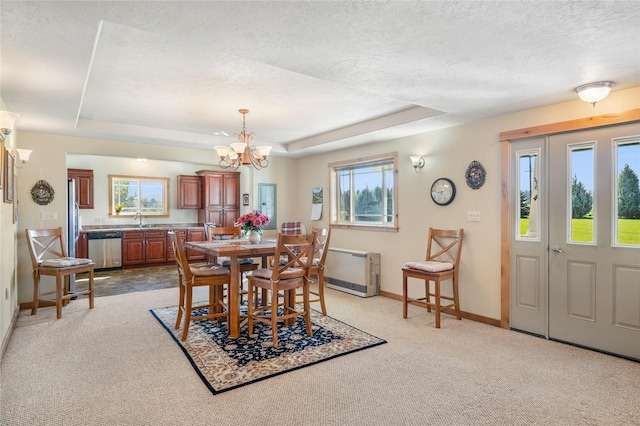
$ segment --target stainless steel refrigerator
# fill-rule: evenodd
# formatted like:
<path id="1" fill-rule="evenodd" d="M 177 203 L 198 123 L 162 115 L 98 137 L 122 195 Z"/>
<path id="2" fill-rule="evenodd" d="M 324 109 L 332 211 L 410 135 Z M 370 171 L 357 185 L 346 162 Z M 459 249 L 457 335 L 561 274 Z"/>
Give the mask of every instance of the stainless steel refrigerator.
<path id="1" fill-rule="evenodd" d="M 80 229 L 79 228 L 79 206 L 76 199 L 75 182 L 73 179 L 68 179 L 67 204 L 67 255 L 70 257 L 76 257 L 76 246 L 79 236 Z M 69 291 L 76 291 L 75 274 L 69 276 Z"/>

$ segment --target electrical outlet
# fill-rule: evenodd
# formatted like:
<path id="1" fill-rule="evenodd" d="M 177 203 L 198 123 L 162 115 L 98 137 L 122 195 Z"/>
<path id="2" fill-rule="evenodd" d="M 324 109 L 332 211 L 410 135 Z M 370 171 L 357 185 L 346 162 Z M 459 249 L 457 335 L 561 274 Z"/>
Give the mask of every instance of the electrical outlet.
<path id="1" fill-rule="evenodd" d="M 480 222 L 481 220 L 481 212 L 479 211 L 467 211 L 467 221 L 470 222 Z"/>
<path id="2" fill-rule="evenodd" d="M 57 212 L 42 212 L 41 215 L 41 220 L 44 221 L 53 221 L 57 220 Z"/>

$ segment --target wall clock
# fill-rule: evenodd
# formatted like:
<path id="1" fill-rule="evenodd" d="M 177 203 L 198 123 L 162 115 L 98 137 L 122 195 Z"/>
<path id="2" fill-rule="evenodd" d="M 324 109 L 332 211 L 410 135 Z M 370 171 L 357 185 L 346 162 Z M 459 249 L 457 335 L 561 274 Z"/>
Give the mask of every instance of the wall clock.
<path id="1" fill-rule="evenodd" d="M 483 185 L 485 181 L 486 173 L 484 168 L 479 162 L 474 160 L 469 165 L 466 171 L 465 176 L 467 185 L 473 189 L 479 189 Z"/>
<path id="2" fill-rule="evenodd" d="M 435 180 L 431 187 L 431 197 L 434 202 L 439 205 L 445 206 L 451 203 L 454 199 L 456 194 L 456 190 L 455 185 L 450 179 L 446 178 L 440 178 Z"/>
<path id="3" fill-rule="evenodd" d="M 31 195 L 34 202 L 40 205 L 47 205 L 53 201 L 55 192 L 49 183 L 44 180 L 40 180 L 31 188 Z"/>

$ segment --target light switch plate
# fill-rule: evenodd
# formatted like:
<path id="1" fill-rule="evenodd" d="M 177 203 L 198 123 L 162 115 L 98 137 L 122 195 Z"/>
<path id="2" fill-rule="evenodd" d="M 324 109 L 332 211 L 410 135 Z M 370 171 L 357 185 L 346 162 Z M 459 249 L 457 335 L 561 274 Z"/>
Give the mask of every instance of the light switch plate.
<path id="1" fill-rule="evenodd" d="M 53 221 L 57 220 L 57 212 L 42 212 L 41 215 L 41 220 L 44 221 Z"/>
<path id="2" fill-rule="evenodd" d="M 481 212 L 479 211 L 467 211 L 467 221 L 470 222 L 480 222 L 481 220 Z"/>

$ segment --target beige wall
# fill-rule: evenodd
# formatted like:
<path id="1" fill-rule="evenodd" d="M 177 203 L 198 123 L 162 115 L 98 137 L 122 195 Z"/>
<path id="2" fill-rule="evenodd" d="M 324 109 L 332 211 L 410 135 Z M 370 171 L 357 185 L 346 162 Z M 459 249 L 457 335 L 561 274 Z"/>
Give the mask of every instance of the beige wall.
<path id="1" fill-rule="evenodd" d="M 3 203 L 3 190 L 0 190 L 0 341 L 4 348 L 5 340 L 12 322 L 17 312 L 17 297 L 18 292 L 17 288 L 16 271 L 16 227 L 13 222 L 13 205 L 8 203 Z M 15 131 L 5 139 L 5 144 L 6 148 L 11 151 L 15 146 L 15 142 L 19 132 Z M 5 110 L 7 109 L 0 98 L 0 109 Z"/>
<path id="2" fill-rule="evenodd" d="M 406 261 L 424 259 L 428 227 L 445 228 L 465 228 L 465 235 L 461 263 L 460 293 L 462 311 L 500 320 L 500 228 L 501 174 L 499 132 L 603 114 L 618 113 L 640 107 L 640 88 L 628 90 L 615 92 L 594 107 L 579 100 L 511 114 L 392 141 L 329 153 L 300 160 L 298 166 L 300 181 L 298 187 L 299 211 L 309 225 L 311 191 L 314 186 L 325 187 L 325 200 L 329 195 L 328 163 L 382 153 L 397 151 L 399 158 L 399 233 L 388 233 L 338 229 L 333 231 L 331 246 L 359 250 L 379 252 L 381 256 L 381 286 L 384 291 L 402 295 L 402 266 Z M 448 177 L 454 181 L 457 191 L 456 199 L 449 206 L 441 207 L 434 204 L 429 197 L 430 185 L 438 177 Z M 485 185 L 476 191 L 466 185 L 464 175 L 467 167 L 472 160 L 480 161 L 487 173 Z M 424 155 L 426 165 L 417 175 L 409 161 L 409 155 Z M 467 211 L 481 211 L 481 222 L 466 222 Z M 325 203 L 322 220 L 316 223 L 324 225 L 328 224 L 329 206 Z"/>
<path id="3" fill-rule="evenodd" d="M 426 231 L 429 226 L 445 228 L 465 228 L 460 281 L 462 310 L 495 319 L 500 319 L 500 145 L 497 135 L 502 131 L 604 114 L 617 113 L 640 107 L 640 88 L 616 91 L 594 107 L 579 100 L 511 114 L 396 140 L 295 160 L 273 157 L 268 168 L 259 172 L 244 168 L 241 193 L 249 192 L 252 205 L 257 205 L 257 183 L 276 183 L 278 187 L 278 222 L 300 218 L 308 226 L 327 226 L 329 213 L 327 200 L 330 195 L 328 168 L 330 162 L 397 150 L 399 157 L 399 233 L 386 233 L 351 230 L 335 230 L 331 246 L 381 252 L 382 290 L 397 294 L 401 294 L 401 268 L 405 261 L 419 259 L 425 255 Z M 214 167 L 215 156 L 209 151 L 165 147 L 22 132 L 14 138 L 18 146 L 34 150 L 28 165 L 18 171 L 19 223 L 14 226 L 11 221 L 10 204 L 1 204 L 2 222 L 0 253 L 2 260 L 1 329 L 3 342 L 18 302 L 29 301 L 32 296 L 31 270 L 24 238 L 24 228 L 65 226 L 65 199 L 67 154 L 87 154 L 111 157 L 144 158 L 190 164 L 181 166 L 188 170 L 207 165 L 202 158 L 211 158 L 210 166 Z M 450 206 L 439 207 L 430 201 L 429 188 L 435 179 L 443 176 L 452 179 L 457 187 L 456 199 Z M 43 207 L 35 204 L 28 193 L 38 179 L 46 179 L 56 190 L 56 197 L 52 204 Z M 487 172 L 486 184 L 477 191 L 466 186 L 463 175 L 472 160 L 481 161 Z M 311 221 L 311 189 L 316 186 L 324 187 L 325 203 L 321 221 Z M 426 165 L 417 175 L 414 171 L 408 157 L 415 154 L 425 155 Z M 481 222 L 466 222 L 466 215 L 469 210 L 482 212 Z M 40 221 L 43 211 L 58 211 L 58 221 Z M 178 221 L 178 214 L 186 221 L 191 221 L 189 213 L 173 209 L 171 221 Z M 17 258 L 17 291 L 11 291 L 16 276 L 13 269 Z M 5 300 L 4 288 L 9 289 L 10 297 Z M 85 168 L 82 163 L 74 163 L 74 167 Z M 16 253 L 15 236 L 18 241 Z"/>
<path id="4" fill-rule="evenodd" d="M 170 177 L 170 218 L 144 219 L 148 223 L 197 223 L 197 212 L 176 209 L 176 175 L 181 174 L 193 174 L 200 169 L 217 169 L 215 153 L 208 151 L 154 146 L 23 132 L 20 136 L 20 146 L 33 150 L 29 163 L 19 171 L 19 181 L 18 196 L 20 200 L 19 221 L 17 228 L 18 290 L 18 303 L 29 302 L 33 295 L 30 260 L 25 242 L 24 232 L 25 228 L 51 228 L 60 226 L 66 229 L 66 171 L 68 167 L 93 169 L 95 182 L 95 208 L 91 210 L 81 210 L 82 226 L 117 224 L 127 224 L 131 219 L 108 218 L 108 173 L 115 173 Z M 258 186 L 252 180 L 259 179 L 273 180 L 283 173 L 274 171 L 287 169 L 296 171 L 290 160 L 275 157 L 271 160 L 273 171 L 269 169 L 254 172 L 246 168 L 241 168 L 241 192 L 253 193 L 248 189 Z M 30 188 L 41 178 L 51 184 L 56 193 L 53 202 L 45 206 L 38 205 L 31 200 Z M 293 179 L 278 181 L 278 195 L 285 194 L 279 201 L 281 214 L 295 216 L 295 205 L 286 195 L 295 193 L 293 186 L 296 181 L 294 172 Z M 41 221 L 42 212 L 55 212 L 58 216 L 56 221 Z M 43 285 L 52 289 L 55 280 L 43 277 Z M 140 164 L 135 158 L 148 158 L 147 162 Z M 242 207 L 246 212 L 254 206 Z M 211 159 L 210 163 L 203 162 L 202 159 Z"/>

